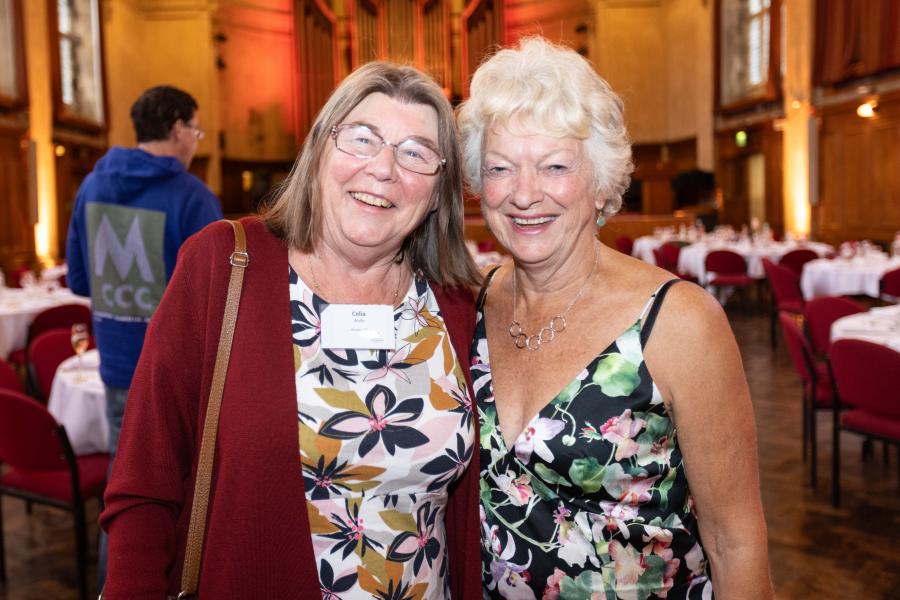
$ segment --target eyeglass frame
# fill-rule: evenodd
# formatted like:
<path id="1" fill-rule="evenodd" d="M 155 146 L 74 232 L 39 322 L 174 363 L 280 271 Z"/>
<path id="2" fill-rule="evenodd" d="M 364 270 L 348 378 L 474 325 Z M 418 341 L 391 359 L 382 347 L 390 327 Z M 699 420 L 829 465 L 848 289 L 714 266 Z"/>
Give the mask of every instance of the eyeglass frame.
<path id="1" fill-rule="evenodd" d="M 200 141 L 204 139 L 206 131 L 198 125 L 193 125 L 188 121 L 179 118 L 184 128 L 188 129 L 197 140 Z"/>
<path id="2" fill-rule="evenodd" d="M 404 139 L 397 143 L 393 143 L 386 140 L 376 131 L 366 123 L 355 122 L 331 126 L 330 135 L 333 141 L 337 150 L 350 156 L 362 159 L 371 160 L 378 156 L 385 146 L 392 148 L 396 164 L 405 170 L 416 174 L 432 176 L 441 171 L 446 165 L 447 160 L 434 148 L 430 144 L 423 142 L 419 142 L 434 152 L 439 157 L 439 161 L 433 172 L 422 172 L 411 169 L 403 165 L 398 158 L 397 154 L 400 145 L 411 139 L 416 139 L 416 136 L 411 136 Z M 370 156 L 358 155 L 347 151 L 339 147 L 337 141 L 338 133 L 342 130 L 351 127 L 364 127 L 381 140 L 382 145 L 374 155 Z"/>

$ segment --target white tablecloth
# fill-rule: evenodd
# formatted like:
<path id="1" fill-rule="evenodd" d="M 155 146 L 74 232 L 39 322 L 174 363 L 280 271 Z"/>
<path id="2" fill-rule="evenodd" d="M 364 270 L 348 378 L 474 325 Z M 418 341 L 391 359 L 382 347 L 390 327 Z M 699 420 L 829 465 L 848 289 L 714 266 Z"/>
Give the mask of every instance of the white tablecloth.
<path id="1" fill-rule="evenodd" d="M 19 288 L 5 288 L 0 290 L 0 358 L 6 359 L 12 351 L 24 347 L 27 340 L 28 327 L 38 313 L 48 308 L 59 305 L 74 303 L 90 306 L 90 299 L 77 296 L 67 289 L 62 288 L 52 292 L 48 292 L 41 290 L 26 291 Z"/>
<path id="2" fill-rule="evenodd" d="M 831 341 L 844 338 L 861 339 L 886 346 L 900 352 L 900 305 L 885 307 L 876 307 L 867 312 L 848 316 L 837 320 L 831 325 Z"/>
<path id="3" fill-rule="evenodd" d="M 754 278 L 761 279 L 765 277 L 762 261 L 763 257 L 777 263 L 784 255 L 793 250 L 803 248 L 812 250 L 822 256 L 834 250 L 831 246 L 818 242 L 774 242 L 764 243 L 704 241 L 682 248 L 679 256 L 678 271 L 696 277 L 698 281 L 705 284 L 706 280 L 705 260 L 708 253 L 715 250 L 731 250 L 743 256 L 747 262 L 748 275 Z"/>
<path id="4" fill-rule="evenodd" d="M 900 258 L 889 259 L 885 257 L 859 257 L 850 259 L 836 258 L 832 260 L 816 260 L 805 264 L 801 279 L 801 289 L 806 300 L 822 296 L 847 295 L 866 295 L 877 298 L 879 294 L 879 282 L 884 273 L 900 267 Z"/>
<path id="5" fill-rule="evenodd" d="M 65 427 L 74 452 L 79 455 L 108 451 L 109 432 L 106 413 L 105 391 L 99 375 L 99 355 L 97 350 L 88 350 L 82 357 L 83 369 L 77 370 L 77 357 L 73 356 L 63 362 L 58 369 L 53 381 L 48 406 L 49 412 Z"/>

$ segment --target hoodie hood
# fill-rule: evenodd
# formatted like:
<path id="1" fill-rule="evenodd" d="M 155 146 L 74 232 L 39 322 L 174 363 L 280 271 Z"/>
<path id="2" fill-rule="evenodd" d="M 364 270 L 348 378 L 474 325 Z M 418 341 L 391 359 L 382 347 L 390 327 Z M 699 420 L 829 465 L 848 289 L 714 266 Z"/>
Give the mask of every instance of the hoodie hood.
<path id="1" fill-rule="evenodd" d="M 138 148 L 126 148 L 114 145 L 97 163 L 92 174 L 99 180 L 100 185 L 113 191 L 116 196 L 123 197 L 131 196 L 153 184 L 152 180 L 161 180 L 174 177 L 186 171 L 185 167 L 173 156 L 156 156 Z"/>

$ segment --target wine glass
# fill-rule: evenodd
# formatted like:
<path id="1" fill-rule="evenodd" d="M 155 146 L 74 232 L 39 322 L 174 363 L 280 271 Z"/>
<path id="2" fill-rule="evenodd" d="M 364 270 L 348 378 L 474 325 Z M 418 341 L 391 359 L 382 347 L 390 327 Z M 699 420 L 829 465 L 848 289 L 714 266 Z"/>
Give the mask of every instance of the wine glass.
<path id="1" fill-rule="evenodd" d="M 83 368 L 82 359 L 82 355 L 88 348 L 90 341 L 87 324 L 83 323 L 76 323 L 71 326 L 71 344 L 77 358 L 77 370 L 80 372 Z"/>

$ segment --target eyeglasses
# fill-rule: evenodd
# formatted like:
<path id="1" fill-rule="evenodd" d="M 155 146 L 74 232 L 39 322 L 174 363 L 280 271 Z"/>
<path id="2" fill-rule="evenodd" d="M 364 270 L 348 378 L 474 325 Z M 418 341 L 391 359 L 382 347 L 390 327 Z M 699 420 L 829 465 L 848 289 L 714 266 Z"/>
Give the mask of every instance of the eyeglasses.
<path id="1" fill-rule="evenodd" d="M 189 126 L 192 132 L 198 141 L 204 139 L 205 135 L 205 130 L 199 127 L 193 127 Z"/>
<path id="2" fill-rule="evenodd" d="M 375 158 L 381 151 L 384 146 L 390 146 L 393 150 L 395 159 L 398 165 L 405 169 L 415 173 L 427 175 L 434 175 L 446 164 L 446 160 L 441 157 L 439 153 L 424 142 L 417 138 L 411 137 L 395 144 L 385 140 L 366 125 L 355 123 L 332 126 L 331 135 L 338 150 L 355 157 L 369 159 Z"/>

